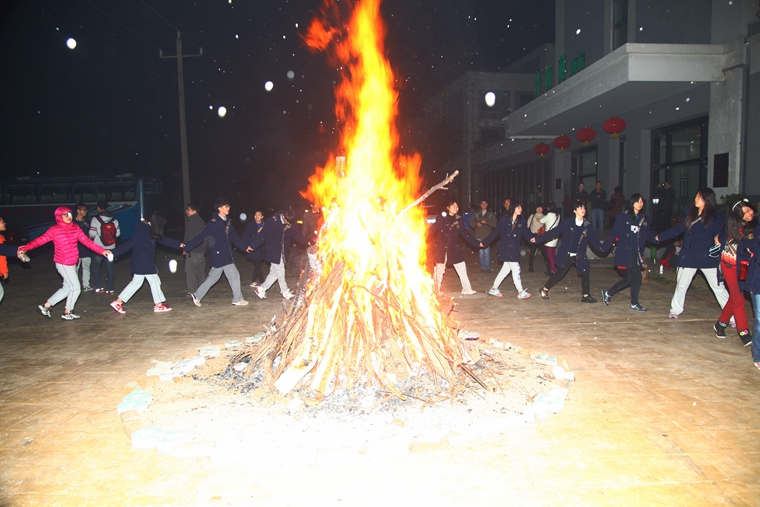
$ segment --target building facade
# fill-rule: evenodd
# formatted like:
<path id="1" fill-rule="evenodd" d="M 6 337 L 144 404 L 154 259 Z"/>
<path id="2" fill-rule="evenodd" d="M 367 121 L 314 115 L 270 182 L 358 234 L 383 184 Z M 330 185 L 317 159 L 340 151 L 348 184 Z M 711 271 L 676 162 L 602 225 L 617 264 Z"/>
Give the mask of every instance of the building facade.
<path id="1" fill-rule="evenodd" d="M 636 191 L 649 199 L 659 182 L 670 181 L 676 193 L 674 215 L 690 204 L 698 187 L 711 186 L 719 196 L 743 193 L 760 200 L 760 146 L 752 141 L 760 119 L 760 8 L 756 0 L 556 0 L 556 39 L 551 58 L 533 73 L 534 99 L 503 117 L 505 140 L 471 149 L 469 156 L 470 196 L 489 195 L 518 198 L 529 204 L 550 199 L 558 203 L 582 182 L 591 189 L 597 180 L 609 191 L 620 185 L 627 196 Z M 571 137 L 572 145 L 562 152 L 554 147 L 543 159 L 533 152 L 533 146 L 542 141 L 550 145 L 559 134 Z M 613 115 L 626 121 L 626 129 L 616 138 L 603 131 L 603 123 Z M 586 145 L 576 140 L 576 133 L 585 126 L 593 129 L 597 136 Z M 461 159 L 450 163 L 452 167 L 463 164 Z"/>

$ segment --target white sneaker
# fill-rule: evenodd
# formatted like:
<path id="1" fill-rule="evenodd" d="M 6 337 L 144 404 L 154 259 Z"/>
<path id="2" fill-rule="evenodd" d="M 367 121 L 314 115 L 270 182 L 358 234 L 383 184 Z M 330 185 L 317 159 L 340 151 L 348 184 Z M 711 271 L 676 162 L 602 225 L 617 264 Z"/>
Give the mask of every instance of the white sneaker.
<path id="1" fill-rule="evenodd" d="M 531 297 L 531 294 L 527 292 L 527 291 L 525 288 L 524 290 L 520 292 L 517 296 L 518 299 L 526 299 Z"/>
<path id="2" fill-rule="evenodd" d="M 254 287 L 254 291 L 257 296 L 261 299 L 266 299 L 266 289 L 265 289 L 261 286 L 256 286 L 258 287 Z"/>
<path id="3" fill-rule="evenodd" d="M 48 318 L 52 318 L 51 312 L 50 309 L 52 307 L 47 307 L 43 305 L 38 305 L 37 308 L 38 313 Z"/>
<path id="4" fill-rule="evenodd" d="M 292 299 L 294 296 L 294 294 L 289 290 L 282 294 L 283 299 L 288 300 Z"/>
<path id="5" fill-rule="evenodd" d="M 246 300 L 242 300 L 240 301 L 231 303 L 234 305 L 237 306 L 245 306 L 249 304 L 250 303 Z"/>
<path id="6" fill-rule="evenodd" d="M 471 295 L 476 294 L 476 291 L 472 290 L 468 291 L 464 291 L 464 290 L 460 293 L 463 295 Z"/>
<path id="7" fill-rule="evenodd" d="M 194 293 L 191 293 L 190 295 L 195 306 L 200 307 L 201 307 L 201 300 L 200 300 L 196 297 Z"/>
<path id="8" fill-rule="evenodd" d="M 82 291 L 85 292 L 93 291 L 93 288 L 89 286 L 87 286 L 83 288 Z"/>

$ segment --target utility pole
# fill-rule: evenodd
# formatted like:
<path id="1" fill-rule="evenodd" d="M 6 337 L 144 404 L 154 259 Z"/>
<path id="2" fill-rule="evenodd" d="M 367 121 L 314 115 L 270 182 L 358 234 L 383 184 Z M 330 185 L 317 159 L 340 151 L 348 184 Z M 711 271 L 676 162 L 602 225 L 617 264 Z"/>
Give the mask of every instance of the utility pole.
<path id="1" fill-rule="evenodd" d="M 191 57 L 202 56 L 203 52 L 201 47 L 199 54 L 189 55 L 183 55 L 182 50 L 181 33 L 178 30 L 176 44 L 176 56 L 164 56 L 162 50 L 160 50 L 159 57 L 163 59 L 177 58 L 178 85 L 181 146 L 182 174 L 184 207 L 191 203 L 190 190 L 189 165 L 188 157 L 187 136 L 185 104 L 183 61 L 183 57 Z"/>

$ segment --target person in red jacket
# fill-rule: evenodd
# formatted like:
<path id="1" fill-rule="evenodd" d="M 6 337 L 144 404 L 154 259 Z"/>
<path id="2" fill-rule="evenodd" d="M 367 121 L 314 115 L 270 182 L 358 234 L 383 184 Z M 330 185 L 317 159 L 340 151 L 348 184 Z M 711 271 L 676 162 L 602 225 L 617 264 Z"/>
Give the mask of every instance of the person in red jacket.
<path id="1" fill-rule="evenodd" d="M 18 248 L 19 255 L 52 241 L 54 245 L 54 260 L 57 270 L 63 279 L 63 286 L 57 291 L 42 305 L 38 305 L 37 310 L 43 316 L 51 318 L 51 307 L 66 298 L 66 304 L 62 320 L 76 320 L 82 318 L 73 313 L 74 306 L 81 292 L 81 286 L 78 279 L 76 268 L 79 258 L 78 243 L 81 243 L 95 252 L 106 257 L 111 262 L 113 258 L 111 252 L 96 244 L 86 236 L 78 226 L 74 224 L 72 210 L 62 205 L 55 210 L 55 216 L 56 224 L 52 226 L 42 235 L 25 245 Z"/>

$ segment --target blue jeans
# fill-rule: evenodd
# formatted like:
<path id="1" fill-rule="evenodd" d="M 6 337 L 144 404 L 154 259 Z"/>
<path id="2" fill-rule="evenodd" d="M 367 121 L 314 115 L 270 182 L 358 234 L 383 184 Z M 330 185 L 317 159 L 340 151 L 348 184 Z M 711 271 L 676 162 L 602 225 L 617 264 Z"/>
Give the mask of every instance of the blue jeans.
<path id="1" fill-rule="evenodd" d="M 486 247 L 479 250 L 479 258 L 482 270 L 490 271 L 491 267 L 490 252 L 490 247 Z"/>
<path id="2" fill-rule="evenodd" d="M 94 289 L 104 289 L 109 292 L 113 292 L 115 284 L 114 279 L 114 263 L 106 260 L 102 255 L 96 255 L 92 257 L 91 267 L 92 281 Z M 106 271 L 106 282 L 104 287 L 101 275 L 101 265 L 105 263 Z"/>
<path id="3" fill-rule="evenodd" d="M 592 209 L 592 226 L 594 231 L 598 238 L 601 238 L 604 230 L 604 209 Z"/>
<path id="4" fill-rule="evenodd" d="M 760 362 L 760 294 L 751 293 L 751 295 L 754 314 L 754 325 L 753 338 L 751 346 L 753 361 L 756 362 Z"/>

